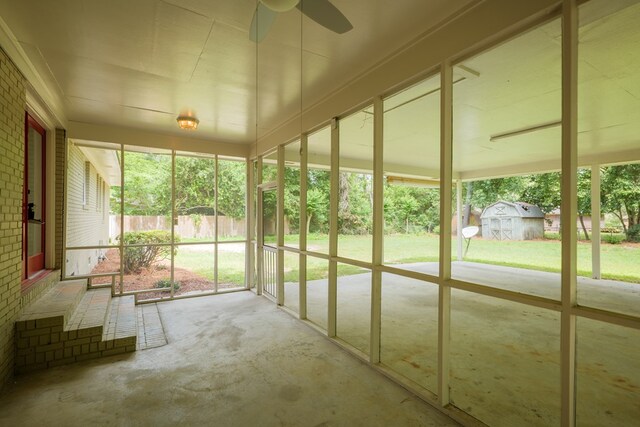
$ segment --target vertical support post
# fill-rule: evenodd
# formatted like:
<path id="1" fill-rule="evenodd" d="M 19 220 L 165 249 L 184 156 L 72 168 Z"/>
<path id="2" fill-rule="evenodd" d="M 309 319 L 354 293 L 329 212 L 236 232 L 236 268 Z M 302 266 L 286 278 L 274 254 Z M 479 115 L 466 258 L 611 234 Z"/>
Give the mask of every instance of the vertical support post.
<path id="1" fill-rule="evenodd" d="M 459 178 L 456 181 L 456 204 L 457 216 L 456 221 L 457 225 L 456 229 L 457 243 L 457 260 L 462 262 L 463 258 L 463 247 L 462 222 L 463 218 L 462 211 L 462 182 Z"/>
<path id="2" fill-rule="evenodd" d="M 65 137 L 63 138 L 64 144 L 64 165 L 62 197 L 62 206 L 63 210 L 62 215 L 62 242 L 60 243 L 62 246 L 62 257 L 60 261 L 61 278 L 63 281 L 66 277 L 67 229 L 67 220 L 68 210 L 67 205 L 68 201 L 67 192 L 68 175 L 69 169 L 68 164 L 68 157 L 69 147 L 65 132 Z M 112 296 L 115 296 L 115 287 L 112 285 Z M 60 141 L 56 138 L 56 144 Z M 120 240 L 122 243 L 122 236 L 120 236 Z M 122 254 L 120 256 L 122 260 Z"/>
<path id="3" fill-rule="evenodd" d="M 339 190 L 339 119 L 334 117 L 331 122 L 331 160 L 330 183 L 330 230 L 329 253 L 330 258 L 329 265 L 328 292 L 328 310 L 327 333 L 329 337 L 335 337 L 337 333 L 337 262 L 335 259 L 338 254 L 338 212 Z"/>
<path id="4" fill-rule="evenodd" d="M 571 310 L 577 303 L 576 277 L 577 271 L 577 148 L 577 86 L 578 12 L 576 0 L 563 0 L 562 21 L 562 146 L 561 219 L 562 254 L 561 295 L 562 306 L 561 319 L 561 426 L 566 427 L 575 427 L 575 360 L 576 338 L 576 319 Z"/>
<path id="5" fill-rule="evenodd" d="M 591 217 L 592 231 L 591 238 L 592 260 L 592 278 L 597 279 L 601 279 L 601 229 L 600 225 L 601 207 L 601 190 L 600 165 L 591 165 Z"/>
<path id="6" fill-rule="evenodd" d="M 264 272 L 264 264 L 263 235 L 263 227 L 264 229 L 262 214 L 263 209 L 262 206 L 263 199 L 262 194 L 262 190 L 258 187 L 256 196 L 257 198 L 257 208 L 256 212 L 257 228 L 256 245 L 257 255 L 257 278 L 256 291 L 257 295 L 262 295 Z M 262 182 L 262 156 L 259 156 L 257 160 L 256 182 L 259 186 Z"/>
<path id="7" fill-rule="evenodd" d="M 120 159 L 120 168 L 121 166 L 120 175 L 120 230 L 119 243 L 120 251 L 120 273 L 119 277 L 120 285 L 119 294 L 122 295 L 124 290 L 124 260 L 125 256 L 124 245 L 124 199 L 125 177 L 125 169 L 126 165 L 125 161 L 124 144 L 120 144 L 120 150 L 121 154 Z"/>
<path id="8" fill-rule="evenodd" d="M 245 253 L 247 254 L 245 258 L 245 288 L 250 289 L 254 279 L 254 263 L 255 256 L 253 243 L 252 243 L 255 238 L 254 233 L 254 218 L 255 213 L 253 187 L 254 189 L 254 172 L 252 160 L 246 159 L 246 174 L 247 178 L 246 187 L 246 196 L 245 200 L 246 206 L 245 210 L 246 236 Z M 217 169 L 216 171 L 216 183 L 217 181 Z M 217 190 L 216 192 L 216 202 L 217 200 Z M 216 215 L 217 213 L 217 205 L 216 207 Z"/>
<path id="9" fill-rule="evenodd" d="M 177 220 L 176 212 L 175 199 L 175 175 L 176 169 L 175 165 L 176 159 L 176 153 L 174 149 L 171 152 L 171 236 L 170 249 L 171 253 L 170 260 L 171 258 L 170 275 L 170 297 L 173 298 L 174 296 L 174 275 L 175 253 L 175 228 Z"/>
<path id="10" fill-rule="evenodd" d="M 450 403 L 449 381 L 450 365 L 449 347 L 450 343 L 450 315 L 451 289 L 448 282 L 451 277 L 451 246 L 452 188 L 452 121 L 453 83 L 451 62 L 445 61 L 441 68 L 441 131 L 440 154 L 440 254 L 438 314 L 438 397 L 440 405 L 444 406 Z"/>
<path id="11" fill-rule="evenodd" d="M 214 239 L 215 243 L 214 248 L 214 292 L 217 293 L 219 288 L 218 277 L 219 277 L 218 270 L 218 259 L 219 237 L 219 226 L 218 203 L 218 179 L 219 175 L 218 170 L 219 168 L 218 157 L 219 156 L 215 155 L 214 164 L 214 202 L 215 218 L 214 222 L 215 224 Z"/>
<path id="12" fill-rule="evenodd" d="M 307 190 L 308 168 L 308 134 L 302 133 L 300 140 L 300 200 L 299 227 L 300 231 L 299 236 L 299 247 L 300 251 L 299 260 L 299 319 L 307 319 L 307 290 L 306 279 L 307 257 L 306 253 L 307 249 L 307 231 L 306 227 L 307 221 Z"/>
<path id="13" fill-rule="evenodd" d="M 384 142 L 383 137 L 384 115 L 384 103 L 381 97 L 375 97 L 373 104 L 374 121 L 373 146 L 373 240 L 372 262 L 373 261 L 371 303 L 370 361 L 375 364 L 380 362 L 381 342 L 381 309 L 382 287 L 382 272 L 378 267 L 384 263 L 383 242 L 384 231 L 383 182 L 383 166 Z"/>
<path id="14" fill-rule="evenodd" d="M 284 173 L 285 169 L 284 158 L 285 151 L 283 145 L 279 145 L 277 149 L 277 236 L 276 280 L 277 288 L 277 304 L 281 306 L 284 305 L 285 298 L 284 281 L 284 200 Z"/>

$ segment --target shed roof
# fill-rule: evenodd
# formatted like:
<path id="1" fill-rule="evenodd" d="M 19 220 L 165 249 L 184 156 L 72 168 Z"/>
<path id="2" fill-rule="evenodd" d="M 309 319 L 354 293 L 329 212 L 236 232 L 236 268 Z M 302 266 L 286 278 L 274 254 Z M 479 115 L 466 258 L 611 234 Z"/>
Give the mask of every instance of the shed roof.
<path id="1" fill-rule="evenodd" d="M 524 202 L 516 202 L 498 201 L 486 207 L 483 211 L 481 218 L 487 217 L 487 211 L 492 207 L 499 204 L 503 204 L 511 206 L 518 212 L 518 216 L 525 218 L 544 218 L 544 214 L 538 206 Z"/>

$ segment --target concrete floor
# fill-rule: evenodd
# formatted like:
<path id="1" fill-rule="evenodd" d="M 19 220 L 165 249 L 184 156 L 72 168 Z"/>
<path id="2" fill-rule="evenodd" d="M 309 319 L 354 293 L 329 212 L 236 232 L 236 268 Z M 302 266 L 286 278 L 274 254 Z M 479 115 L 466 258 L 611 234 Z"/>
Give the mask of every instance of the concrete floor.
<path id="1" fill-rule="evenodd" d="M 560 315 L 556 312 L 453 289 L 451 325 L 451 398 L 455 405 L 491 426 L 540 425 L 560 425 Z M 577 319 L 577 419 L 580 426 L 603 426 L 640 425 L 640 331 L 584 319 Z M 391 274 L 383 274 L 381 356 L 383 364 L 433 393 L 437 391 L 438 289 L 435 285 Z M 368 353 L 370 324 L 370 297 L 371 275 L 366 273 L 338 278 L 337 335 L 357 349 Z M 469 263 L 453 264 L 454 275 L 465 280 L 494 284 L 498 287 L 552 298 L 559 289 L 559 274 Z M 636 314 L 640 306 L 640 285 L 617 282 L 580 279 L 579 287 L 582 304 L 587 301 L 595 307 Z M 327 307 L 327 280 L 308 281 L 308 318 L 319 326 L 326 329 Z M 285 305 L 297 312 L 298 285 L 291 283 L 285 286 Z M 434 264 L 422 263 L 404 267 L 434 274 Z"/>
<path id="2" fill-rule="evenodd" d="M 260 426 L 449 426 L 458 425 L 439 412 L 336 346 L 315 331 L 275 307 L 273 303 L 250 292 L 190 299 L 158 304 L 169 344 L 162 347 L 139 351 L 129 355 L 104 358 L 20 376 L 0 395 L 0 425 L 6 426 L 177 425 Z"/>

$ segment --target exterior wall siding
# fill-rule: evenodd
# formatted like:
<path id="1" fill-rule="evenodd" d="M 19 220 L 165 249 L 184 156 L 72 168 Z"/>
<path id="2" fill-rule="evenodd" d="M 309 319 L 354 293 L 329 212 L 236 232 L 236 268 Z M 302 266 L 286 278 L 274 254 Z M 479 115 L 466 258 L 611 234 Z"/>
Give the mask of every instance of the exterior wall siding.
<path id="1" fill-rule="evenodd" d="M 108 245 L 109 241 L 109 199 L 110 187 L 105 184 L 104 194 L 99 195 L 96 188 L 97 180 L 101 177 L 93 165 L 89 163 L 89 180 L 85 188 L 85 167 L 88 160 L 77 146 L 70 142 L 68 144 L 67 168 L 66 217 L 66 238 L 68 247 Z M 68 277 L 89 274 L 99 261 L 106 250 L 102 249 L 88 249 L 86 250 L 75 250 L 66 252 L 65 276 Z M 102 200 L 100 204 L 98 197 Z"/>
<path id="2" fill-rule="evenodd" d="M 14 323 L 20 311 L 22 258 L 22 215 L 24 156 L 24 132 L 26 97 L 25 79 L 3 50 L 0 47 L 0 216 L 1 220 L 0 225 L 0 387 L 6 383 L 13 373 L 14 355 Z"/>

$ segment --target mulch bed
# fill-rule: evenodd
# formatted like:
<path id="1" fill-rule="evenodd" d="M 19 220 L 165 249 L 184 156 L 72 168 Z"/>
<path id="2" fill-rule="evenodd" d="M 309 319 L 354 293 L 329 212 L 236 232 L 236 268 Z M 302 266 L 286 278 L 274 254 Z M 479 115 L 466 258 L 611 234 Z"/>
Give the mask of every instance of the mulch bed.
<path id="1" fill-rule="evenodd" d="M 143 268 L 135 274 L 123 274 L 124 292 L 151 289 L 155 287 L 157 282 L 164 280 L 168 281 L 170 277 L 170 261 L 163 261 L 150 268 Z M 174 291 L 174 295 L 181 295 L 214 290 L 214 282 L 191 271 L 180 268 L 174 268 L 174 281 L 179 283 L 180 287 L 178 290 Z M 118 272 L 120 268 L 119 250 L 111 249 L 106 252 L 106 259 L 98 264 L 92 271 L 91 274 L 109 273 Z M 139 295 L 138 299 L 144 299 L 168 297 L 171 292 L 151 292 Z M 110 283 L 110 278 L 93 279 L 92 284 L 103 283 Z M 237 287 L 237 285 L 233 285 L 219 284 L 219 289 Z"/>

